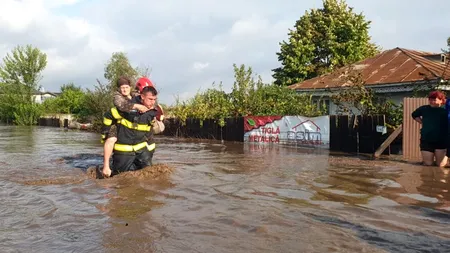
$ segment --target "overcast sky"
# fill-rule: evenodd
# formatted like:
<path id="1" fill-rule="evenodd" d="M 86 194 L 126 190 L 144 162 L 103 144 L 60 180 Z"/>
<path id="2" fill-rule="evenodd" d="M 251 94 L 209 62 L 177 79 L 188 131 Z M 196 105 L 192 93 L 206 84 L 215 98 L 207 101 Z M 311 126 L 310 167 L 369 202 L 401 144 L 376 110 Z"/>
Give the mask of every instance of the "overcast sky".
<path id="1" fill-rule="evenodd" d="M 59 91 L 61 85 L 70 82 L 85 88 L 93 88 L 96 78 L 103 80 L 104 65 L 114 52 L 125 51 L 133 65 L 151 66 L 152 78 L 160 92 L 160 102 L 172 104 L 176 95 L 183 99 L 190 97 L 200 89 L 211 88 L 213 82 L 223 81 L 225 90 L 229 91 L 233 81 L 233 63 L 250 65 L 267 82 L 272 82 L 271 69 L 279 66 L 276 55 L 279 48 L 278 43 L 287 38 L 288 29 L 310 8 L 322 7 L 322 0 L 241 0 L 167 0 L 163 1 L 143 0 L 0 0 L 0 58 L 17 45 L 31 44 L 43 50 L 48 56 L 48 63 L 40 84 L 48 91 Z M 376 1 L 348 0 L 348 4 L 358 12 L 363 12 L 372 23 L 370 33 L 374 42 L 386 49 L 397 47 L 419 50 L 437 52 L 446 47 L 446 40 L 450 35 L 450 11 L 447 0 L 380 0 Z"/>

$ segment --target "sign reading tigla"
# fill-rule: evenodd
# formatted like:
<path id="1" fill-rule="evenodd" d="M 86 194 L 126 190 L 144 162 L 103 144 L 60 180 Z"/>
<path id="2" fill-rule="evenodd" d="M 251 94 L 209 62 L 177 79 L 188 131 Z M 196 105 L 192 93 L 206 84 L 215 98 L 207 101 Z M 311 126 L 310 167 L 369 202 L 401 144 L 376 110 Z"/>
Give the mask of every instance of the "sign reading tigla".
<path id="1" fill-rule="evenodd" d="M 249 116 L 244 119 L 244 142 L 261 143 L 269 143 L 295 145 L 301 145 L 325 148 L 329 148 L 329 116 L 324 116 L 311 118 L 299 116 Z"/>

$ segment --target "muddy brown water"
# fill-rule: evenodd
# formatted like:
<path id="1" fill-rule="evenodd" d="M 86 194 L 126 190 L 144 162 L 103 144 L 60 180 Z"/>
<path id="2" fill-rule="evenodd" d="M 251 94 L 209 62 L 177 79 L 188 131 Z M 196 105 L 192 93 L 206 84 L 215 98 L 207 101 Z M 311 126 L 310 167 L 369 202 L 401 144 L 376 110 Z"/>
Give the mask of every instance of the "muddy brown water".
<path id="1" fill-rule="evenodd" d="M 168 138 L 158 138 L 158 146 L 154 161 L 160 171 L 173 171 L 165 177 L 155 177 L 155 173 L 147 173 L 124 175 L 109 179 L 93 179 L 87 172 L 89 167 L 101 164 L 102 147 L 97 134 L 46 127 L 30 127 L 0 126 L 0 252 L 247 252 L 450 252 L 450 202 L 448 170 L 390 161 L 371 161 L 352 157 L 334 156 L 325 151 L 294 148 L 258 146 L 254 145 Z"/>

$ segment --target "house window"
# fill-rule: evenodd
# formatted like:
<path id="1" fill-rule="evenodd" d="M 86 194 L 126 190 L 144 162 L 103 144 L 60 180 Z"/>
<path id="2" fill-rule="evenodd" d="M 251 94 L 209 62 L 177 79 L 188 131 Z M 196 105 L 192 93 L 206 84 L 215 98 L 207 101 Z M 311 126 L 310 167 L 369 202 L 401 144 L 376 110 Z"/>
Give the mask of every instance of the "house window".
<path id="1" fill-rule="evenodd" d="M 326 111 L 329 115 L 330 113 L 330 100 L 329 99 L 325 99 L 324 101 L 325 103 Z"/>
<path id="2" fill-rule="evenodd" d="M 328 99 L 313 99 L 312 101 L 313 105 L 316 105 L 316 107 L 318 110 L 323 108 L 324 104 L 325 105 L 325 109 L 326 113 L 330 114 L 330 100 Z"/>

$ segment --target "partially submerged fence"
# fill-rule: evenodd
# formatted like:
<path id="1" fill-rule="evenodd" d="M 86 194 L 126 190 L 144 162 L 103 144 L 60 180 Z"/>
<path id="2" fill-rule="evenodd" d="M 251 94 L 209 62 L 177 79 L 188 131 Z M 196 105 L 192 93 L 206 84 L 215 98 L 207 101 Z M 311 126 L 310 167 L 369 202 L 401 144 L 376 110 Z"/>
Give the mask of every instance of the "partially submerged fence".
<path id="1" fill-rule="evenodd" d="M 377 149 L 389 135 L 390 131 L 382 132 L 385 125 L 385 115 L 367 116 L 361 116 L 329 115 L 329 148 L 332 151 L 351 153 L 374 153 Z M 166 129 L 163 135 L 172 136 L 194 138 L 215 139 L 229 141 L 236 141 L 240 142 L 244 141 L 244 136 L 247 131 L 244 130 L 245 117 L 236 118 L 226 119 L 226 126 L 220 127 L 215 120 L 205 120 L 202 125 L 199 119 L 187 119 L 184 125 L 178 119 L 168 119 L 166 122 Z M 382 154 L 398 154 L 401 149 L 401 136 L 390 145 Z M 316 145 L 317 140 L 300 141 L 296 140 L 294 145 L 320 147 L 320 145 Z M 277 142 L 273 135 L 278 130 L 271 128 L 266 128 L 268 142 Z M 297 139 L 301 135 L 304 140 L 306 135 L 311 136 L 317 136 L 313 129 L 312 132 L 296 132 L 294 138 Z M 255 142 L 267 142 L 247 137 L 246 141 Z M 282 116 L 279 116 L 277 120 L 281 120 Z M 268 134 L 269 130 L 273 132 Z M 290 117 L 286 115 L 284 118 Z M 286 137 L 290 140 L 290 136 Z"/>
<path id="2" fill-rule="evenodd" d="M 179 120 L 175 118 L 166 119 L 165 122 L 166 127 L 163 133 L 166 136 L 173 136 L 187 138 L 217 139 L 218 140 L 235 141 L 242 142 L 244 137 L 244 117 L 238 118 L 229 118 L 225 120 L 225 127 L 220 127 L 216 120 L 210 119 L 205 120 L 202 122 L 198 119 L 188 118 L 184 124 Z"/>
<path id="3" fill-rule="evenodd" d="M 351 153 L 374 153 L 379 146 L 386 140 L 390 133 L 385 126 L 385 115 L 360 115 L 356 116 L 338 115 L 330 115 L 330 150 Z M 382 154 L 394 154 L 400 151 L 399 143 L 398 141 L 391 144 Z"/>

